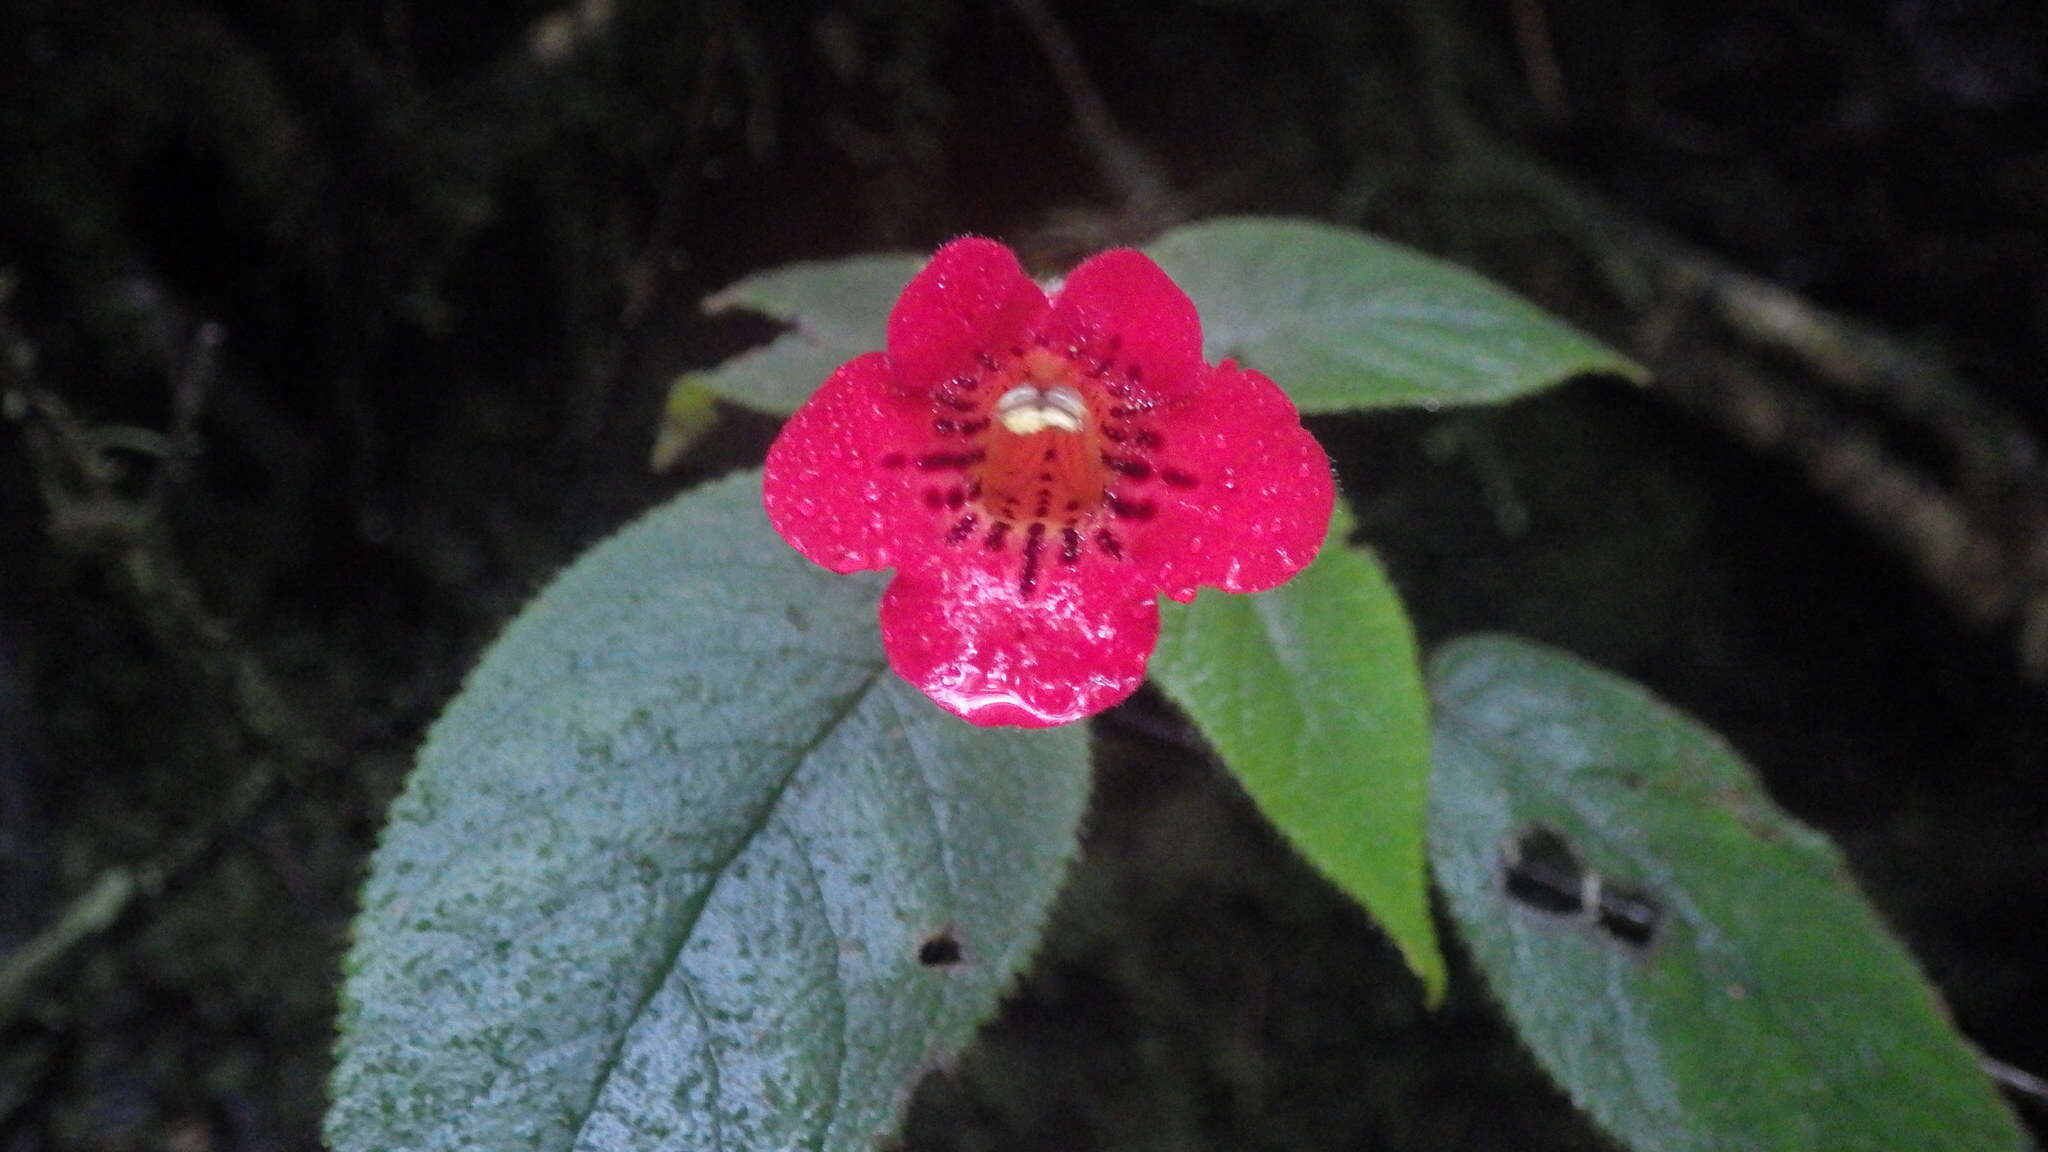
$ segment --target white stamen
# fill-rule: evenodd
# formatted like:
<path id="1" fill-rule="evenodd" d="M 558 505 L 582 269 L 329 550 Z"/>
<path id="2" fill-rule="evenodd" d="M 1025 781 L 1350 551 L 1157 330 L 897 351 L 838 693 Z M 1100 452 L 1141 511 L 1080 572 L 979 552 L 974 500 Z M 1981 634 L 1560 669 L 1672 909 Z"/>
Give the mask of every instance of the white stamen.
<path id="1" fill-rule="evenodd" d="M 1086 420 L 1086 403 L 1077 391 L 1065 385 L 1056 385 L 1042 390 L 1034 385 L 1020 385 L 1007 390 L 995 404 L 995 416 L 1009 432 L 1018 435 L 1030 435 L 1050 428 L 1078 434 Z"/>

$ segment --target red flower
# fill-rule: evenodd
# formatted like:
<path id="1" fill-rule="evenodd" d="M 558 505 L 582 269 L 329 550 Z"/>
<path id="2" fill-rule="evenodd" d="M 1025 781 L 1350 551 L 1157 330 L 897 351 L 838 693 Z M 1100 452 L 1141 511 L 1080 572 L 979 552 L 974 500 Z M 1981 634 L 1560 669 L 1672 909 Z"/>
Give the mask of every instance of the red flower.
<path id="1" fill-rule="evenodd" d="M 1080 719 L 1121 701 L 1139 686 L 1158 631 L 1157 594 L 1190 601 L 1201 584 L 1248 593 L 1280 585 L 1310 562 L 1323 540 L 1335 498 L 1331 467 L 1284 394 L 1265 376 L 1234 364 L 1205 365 L 1192 301 L 1147 257 L 1132 250 L 1105 251 L 1077 267 L 1049 300 L 1005 246 L 969 237 L 944 246 L 904 290 L 888 321 L 886 353 L 867 353 L 843 365 L 789 421 L 767 455 L 764 506 L 777 531 L 803 556 L 836 572 L 896 568 L 879 610 L 891 667 L 946 709 L 978 725 L 1048 726 Z"/>

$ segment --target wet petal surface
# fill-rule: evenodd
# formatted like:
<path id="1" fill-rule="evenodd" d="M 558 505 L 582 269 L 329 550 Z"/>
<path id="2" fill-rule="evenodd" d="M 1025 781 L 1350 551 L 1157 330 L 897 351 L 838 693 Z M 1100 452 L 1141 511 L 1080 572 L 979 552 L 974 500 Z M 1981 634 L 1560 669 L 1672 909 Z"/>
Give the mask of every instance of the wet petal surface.
<path id="1" fill-rule="evenodd" d="M 887 354 L 897 378 L 907 388 L 929 390 L 974 371 L 982 358 L 1002 353 L 1021 343 L 1027 333 L 1045 314 L 1049 305 L 1043 292 L 1024 272 L 1013 253 L 999 242 L 970 236 L 946 244 L 906 287 L 887 321 Z"/>
<path id="2" fill-rule="evenodd" d="M 1159 621 L 1156 597 L 1148 588 L 1133 585 L 1125 568 L 1093 564 L 1023 595 L 1006 565 L 983 555 L 900 573 L 886 591 L 879 610 L 884 643 L 892 668 L 942 707 L 973 723 L 1040 727 L 1068 723 L 1103 710 L 1128 697 L 1143 680 L 1145 664 L 1157 640 Z"/>
<path id="3" fill-rule="evenodd" d="M 882 353 L 870 353 L 845 363 L 787 423 L 767 455 L 763 503 L 775 530 L 803 556 L 824 567 L 841 573 L 889 567 L 900 550 L 929 532 L 929 518 L 917 515 L 915 458 L 929 440 L 930 409 L 926 401 L 899 388 Z"/>
<path id="4" fill-rule="evenodd" d="M 1142 395 L 1157 399 L 1171 398 L 1198 386 L 1203 368 L 1201 327 L 1193 302 L 1149 257 L 1128 248 L 1099 253 L 1073 270 L 1055 298 L 1046 329 L 1050 344 L 1091 364 L 1107 362 L 1138 386 Z"/>
<path id="5" fill-rule="evenodd" d="M 849 361 L 789 422 L 769 454 L 764 500 L 772 523 L 804 556 L 836 571 L 896 567 L 879 612 L 891 667 L 946 709 L 978 725 L 1046 726 L 1071 722 L 1116 704 L 1140 684 L 1159 626 L 1157 595 L 1187 600 L 1204 584 L 1240 593 L 1273 587 L 1309 564 L 1322 542 L 1336 496 L 1329 462 L 1280 388 L 1256 372 L 1201 362 L 1201 329 L 1191 301 L 1147 256 L 1127 249 L 1104 253 L 1078 266 L 1051 300 L 1025 276 L 1011 251 L 992 241 L 970 237 L 945 246 L 905 289 L 888 322 L 888 351 Z"/>
<path id="6" fill-rule="evenodd" d="M 1151 415 L 1161 432 L 1148 460 L 1156 478 L 1141 498 L 1147 516 L 1128 531 L 1132 561 L 1151 572 L 1160 592 L 1177 600 L 1190 601 L 1202 585 L 1240 594 L 1261 591 L 1284 582 L 1312 562 L 1324 540 L 1336 495 L 1330 462 L 1280 388 L 1262 375 L 1225 361 L 1198 392 L 1166 405 Z"/>

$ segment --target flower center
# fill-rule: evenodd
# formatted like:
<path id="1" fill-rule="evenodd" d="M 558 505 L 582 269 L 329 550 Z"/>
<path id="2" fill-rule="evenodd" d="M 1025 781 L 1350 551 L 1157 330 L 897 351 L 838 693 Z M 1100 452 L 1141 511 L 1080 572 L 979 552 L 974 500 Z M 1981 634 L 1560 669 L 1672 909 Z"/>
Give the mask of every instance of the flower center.
<path id="1" fill-rule="evenodd" d="M 1060 354 L 1043 345 L 1015 349 L 1005 361 L 985 352 L 979 358 L 982 372 L 955 380 L 935 394 L 934 444 L 921 455 L 889 454 L 880 461 L 885 468 L 915 467 L 930 477 L 922 491 L 947 546 L 1011 554 L 1018 558 L 1017 584 L 1024 597 L 1032 597 L 1048 568 L 1071 566 L 1092 553 L 1123 561 L 1127 527 L 1153 518 L 1159 502 L 1147 491 L 1155 480 L 1173 489 L 1194 487 L 1196 479 L 1171 468 L 1155 471 L 1150 458 L 1164 446 L 1147 413 L 1150 406 L 1128 396 L 1138 366 L 1118 367 L 1109 359 Z"/>
<path id="2" fill-rule="evenodd" d="M 1087 421 L 1086 403 L 1078 391 L 1066 385 L 1055 385 L 1043 389 L 1032 384 L 1023 384 L 1006 391 L 995 404 L 995 416 L 1006 430 L 1018 436 L 1028 436 L 1051 428 L 1075 434 L 1081 432 Z"/>
<path id="3" fill-rule="evenodd" d="M 1066 525 L 1093 511 L 1103 500 L 1107 481 L 1097 420 L 1088 399 L 1072 380 L 1071 365 L 1041 352 L 1024 358 L 1019 375 L 990 407 L 991 424 L 983 438 L 984 457 L 974 478 L 982 507 L 995 518 L 1019 523 L 1050 522 Z"/>

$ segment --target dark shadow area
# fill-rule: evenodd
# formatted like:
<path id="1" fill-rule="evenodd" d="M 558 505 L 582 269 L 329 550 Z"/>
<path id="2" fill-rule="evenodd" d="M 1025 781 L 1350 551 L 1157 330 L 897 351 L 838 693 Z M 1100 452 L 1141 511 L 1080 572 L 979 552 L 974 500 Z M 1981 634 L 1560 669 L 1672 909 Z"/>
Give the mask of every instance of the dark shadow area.
<path id="1" fill-rule="evenodd" d="M 1651 364 L 1656 386 L 1588 379 L 1504 409 L 1315 419 L 1368 543 L 1384 555 L 1427 645 L 1476 629 L 1521 632 L 1637 678 L 1729 736 L 1793 813 L 1830 833 L 1988 1055 L 2048 1073 L 2048 799 L 2048 476 L 2036 447 L 2048 429 L 2048 17 L 2018 0 L 1823 6 L 1791 14 L 1755 0 L 1355 4 L 1257 0 L 1052 6 L 1114 125 L 1090 131 L 1017 5 L 928 0 L 746 5 L 700 0 L 495 5 L 9 0 L 0 17 L 0 959 L 58 945 L 62 959 L 0 1006 L 0 1151 L 316 1148 L 342 951 L 364 860 L 423 731 L 499 627 L 562 563 L 639 511 L 706 478 L 759 463 L 776 423 L 738 411 L 668 472 L 647 465 L 668 383 L 763 338 L 765 325 L 700 313 L 702 296 L 759 267 L 989 232 L 1041 269 L 1211 213 L 1301 213 L 1369 228 L 1480 268 Z M 1097 725 L 1101 769 L 1088 840 L 1041 956 L 977 1047 L 921 1086 L 903 1139 L 906 1149 L 1591 1149 L 1605 1146 L 1535 1068 L 1468 971 L 1435 1013 L 1370 922 L 1297 862 L 1149 691 Z M 934 968 L 973 960 L 971 947 L 942 932 L 906 943 Z"/>

